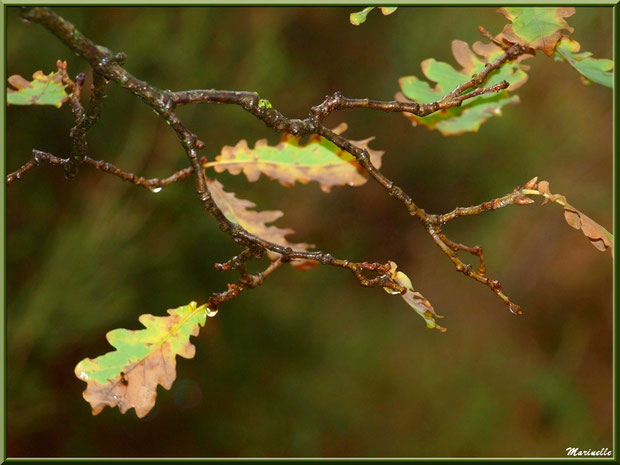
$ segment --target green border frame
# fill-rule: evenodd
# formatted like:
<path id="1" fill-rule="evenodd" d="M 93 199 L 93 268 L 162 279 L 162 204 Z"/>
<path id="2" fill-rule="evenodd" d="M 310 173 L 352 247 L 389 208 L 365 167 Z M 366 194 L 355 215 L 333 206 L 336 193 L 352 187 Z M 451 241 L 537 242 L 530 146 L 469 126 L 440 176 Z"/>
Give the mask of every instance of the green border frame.
<path id="1" fill-rule="evenodd" d="M 581 0 L 575 3 L 560 0 L 534 1 L 507 1 L 500 3 L 494 0 L 478 0 L 471 2 L 454 0 L 418 1 L 395 0 L 388 2 L 379 0 L 375 2 L 348 0 L 316 0 L 309 2 L 292 3 L 284 0 L 261 1 L 253 0 L 234 0 L 229 3 L 222 1 L 186 0 L 176 3 L 169 0 L 130 0 L 125 2 L 113 1 L 84 0 L 80 1 L 46 0 L 39 2 L 32 0 L 0 0 L 0 21 L 4 43 L 7 44 L 6 7 L 28 5 L 73 6 L 77 7 L 92 6 L 169 6 L 173 7 L 194 6 L 349 6 L 353 7 L 376 6 L 477 6 L 504 6 L 508 5 L 531 6 L 551 6 L 556 5 L 613 7 L 614 42 L 613 60 L 617 62 L 618 30 L 620 22 L 620 0 Z M 2 267 L 0 271 L 0 292 L 2 296 L 2 317 L 0 325 L 2 340 L 0 355 L 3 365 L 0 376 L 2 394 L 0 398 L 0 409 L 3 413 L 0 431 L 0 457 L 2 463 L 29 462 L 35 463 L 40 461 L 59 462 L 86 462 L 99 463 L 119 461 L 242 461 L 250 458 L 147 458 L 41 458 L 37 459 L 25 458 L 8 458 L 6 454 L 6 436 L 7 428 L 6 405 L 6 374 L 7 358 L 6 343 L 7 339 L 6 288 L 6 183 L 2 183 L 0 210 L 2 214 L 2 228 L 0 232 Z M 255 461 L 318 461 L 327 460 L 350 461 L 479 461 L 483 462 L 496 461 L 526 461 L 537 460 L 554 462 L 561 461 L 596 462 L 618 462 L 617 445 L 618 441 L 617 404 L 616 400 L 618 367 L 617 346 L 618 319 L 616 313 L 618 305 L 617 284 L 617 260 L 613 260 L 613 299 L 612 316 L 613 332 L 612 349 L 613 353 L 612 362 L 613 416 L 612 457 L 599 458 L 585 457 L 571 458 L 567 457 L 549 458 L 536 457 L 522 458 L 351 458 L 251 458 Z M 613 232 L 617 232 L 617 180 L 618 172 L 617 153 L 620 137 L 617 127 L 618 117 L 618 90 L 620 83 L 620 73 L 615 73 L 613 96 L 614 133 L 613 138 Z M 0 115 L 3 140 L 6 140 L 6 44 L 2 50 L 2 57 L 0 68 L 2 72 L 2 92 L 0 102 L 4 110 Z M 3 143 L 0 171 L 3 178 L 6 174 L 6 148 Z"/>

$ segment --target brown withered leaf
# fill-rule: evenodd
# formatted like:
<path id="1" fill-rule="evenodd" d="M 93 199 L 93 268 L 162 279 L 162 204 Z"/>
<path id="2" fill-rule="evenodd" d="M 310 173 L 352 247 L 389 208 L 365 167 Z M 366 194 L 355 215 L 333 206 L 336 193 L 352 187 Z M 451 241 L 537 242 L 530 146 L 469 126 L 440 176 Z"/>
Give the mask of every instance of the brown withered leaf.
<path id="1" fill-rule="evenodd" d="M 261 173 L 287 187 L 293 186 L 295 182 L 306 183 L 316 180 L 324 192 L 329 192 L 332 187 L 345 185 L 356 186 L 363 185 L 367 181 L 368 176 L 352 155 L 340 149 L 331 142 L 317 135 L 311 136 L 304 145 L 300 143 L 300 137 L 284 134 L 279 144 L 271 147 L 265 139 L 259 140 L 252 149 L 245 140 L 241 140 L 234 146 L 225 146 L 214 161 L 203 164 L 205 168 L 212 167 L 219 173 L 226 171 L 234 175 L 244 173 L 250 183 L 258 180 Z M 367 144 L 375 138 L 370 138 L 359 141 L 349 141 L 355 146 L 368 150 L 371 163 L 378 169 L 381 165 L 381 159 L 384 152 L 370 149 Z M 340 135 L 348 128 L 344 122 L 333 130 Z"/>
<path id="2" fill-rule="evenodd" d="M 613 258 L 613 237 L 606 229 L 578 210 L 568 203 L 564 207 L 564 213 L 567 223 L 576 229 L 580 229 L 583 233 L 590 241 L 594 247 L 603 252 L 609 249 Z"/>
<path id="3" fill-rule="evenodd" d="M 602 226 L 580 211 L 567 202 L 566 196 L 559 194 L 552 194 L 550 190 L 548 181 L 543 181 L 537 182 L 537 178 L 533 178 L 532 180 L 528 181 L 522 190 L 522 194 L 529 195 L 531 194 L 544 196 L 543 205 L 549 201 L 557 203 L 564 208 L 564 216 L 567 223 L 572 227 L 582 231 L 584 235 L 588 238 L 594 247 L 602 251 L 610 250 L 613 258 L 613 235 Z"/>
<path id="4" fill-rule="evenodd" d="M 558 203 L 561 205 L 565 205 L 567 201 L 565 196 L 560 194 L 551 194 L 549 187 L 549 181 L 541 181 L 538 183 L 537 190 L 544 196 L 543 205 L 549 202 L 549 201 Z"/>
<path id="5" fill-rule="evenodd" d="M 293 229 L 281 228 L 267 224 L 275 221 L 283 216 L 283 212 L 276 210 L 255 211 L 256 204 L 248 200 L 237 198 L 235 194 L 224 191 L 222 184 L 216 180 L 207 178 L 208 187 L 214 201 L 229 221 L 238 224 L 250 233 L 261 238 L 282 246 L 301 251 L 306 251 L 315 246 L 304 243 L 292 243 L 285 239 L 287 235 L 294 233 Z M 317 261 L 300 259 L 293 259 L 290 265 L 301 270 L 305 270 L 317 265 Z M 269 255 L 272 260 L 277 259 L 279 255 L 270 251 Z"/>

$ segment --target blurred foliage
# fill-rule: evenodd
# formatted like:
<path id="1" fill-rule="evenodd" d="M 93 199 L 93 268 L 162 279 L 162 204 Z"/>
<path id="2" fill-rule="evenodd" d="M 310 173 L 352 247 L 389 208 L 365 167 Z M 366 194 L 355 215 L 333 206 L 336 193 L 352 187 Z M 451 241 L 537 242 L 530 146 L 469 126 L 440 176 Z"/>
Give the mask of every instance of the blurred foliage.
<path id="1" fill-rule="evenodd" d="M 612 448 L 612 261 L 595 251 L 555 213 L 539 206 L 513 207 L 453 223 L 446 232 L 457 241 L 485 246 L 488 271 L 526 313 L 517 318 L 486 288 L 460 275 L 417 223 L 375 183 L 323 193 L 315 183 L 288 189 L 263 177 L 255 183 L 224 173 L 217 176 L 227 188 L 267 209 L 282 209 L 297 241 L 311 242 L 335 255 L 355 260 L 394 260 L 445 319 L 447 333 L 426 330 L 404 303 L 380 290 L 362 289 L 349 273 L 323 266 L 307 272 L 279 269 L 265 285 L 227 304 L 195 340 L 196 358 L 178 361 L 178 379 L 171 391 L 160 391 L 156 408 L 142 420 L 109 410 L 94 418 L 81 396 L 84 384 L 72 375 L 76 361 L 108 350 L 105 332 L 118 327 L 137 329 L 136 317 L 195 300 L 201 302 L 237 276 L 214 271 L 213 262 L 226 260 L 238 250 L 201 209 L 190 180 L 155 194 L 84 167 L 73 182 L 65 182 L 61 170 L 43 166 L 7 189 L 7 453 L 13 456 L 564 456 L 566 447 Z M 348 24 L 348 8 L 157 8 L 57 8 L 95 42 L 128 54 L 127 70 L 163 89 L 215 88 L 256 91 L 287 115 L 301 117 L 336 89 L 348 96 L 390 99 L 398 89 L 397 77 L 419 73 L 419 62 L 430 56 L 448 62 L 451 40 L 478 41 L 477 25 L 498 32 L 507 21 L 492 8 L 402 8 L 388 19 L 376 14 L 359 29 Z M 547 179 L 579 208 L 612 232 L 612 94 L 608 88 L 582 85 L 570 69 L 542 56 L 530 60 L 530 80 L 520 91 L 521 102 L 485 124 L 478 133 L 449 138 L 411 125 L 403 116 L 367 111 L 349 111 L 333 115 L 328 123 L 348 122 L 350 138 L 378 137 L 374 145 L 386 151 L 382 168 L 427 211 L 440 212 L 494 198 L 537 175 Z M 188 163 L 173 133 L 143 104 L 113 84 L 99 123 L 89 133 L 90 155 L 149 177 L 166 175 Z M 68 109 L 8 107 L 5 164 L 10 172 L 28 160 L 32 147 L 59 155 L 69 153 L 72 117 Z M 90 70 L 42 27 L 21 22 L 17 8 L 7 7 L 7 71 L 25 76 L 65 59 L 71 76 Z M 275 145 L 280 137 L 237 107 L 192 106 L 178 112 L 207 145 L 203 153 L 213 160 L 223 146 L 266 138 Z M 612 56 L 612 8 L 579 8 L 570 22 L 581 42 L 598 57 Z"/>
<path id="2" fill-rule="evenodd" d="M 349 17 L 350 23 L 355 26 L 358 26 L 362 24 L 366 21 L 368 13 L 376 7 L 365 7 L 362 11 L 351 13 Z M 382 14 L 386 16 L 394 13 L 397 9 L 397 7 L 380 7 Z"/>

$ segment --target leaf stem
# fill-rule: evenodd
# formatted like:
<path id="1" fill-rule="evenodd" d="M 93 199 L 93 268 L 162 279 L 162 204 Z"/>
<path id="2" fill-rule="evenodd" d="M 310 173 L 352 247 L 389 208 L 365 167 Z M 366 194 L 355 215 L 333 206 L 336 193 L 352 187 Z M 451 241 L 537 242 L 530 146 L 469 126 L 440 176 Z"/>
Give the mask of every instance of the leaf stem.
<path id="1" fill-rule="evenodd" d="M 566 206 L 566 203 L 560 198 L 551 198 L 548 194 L 540 192 L 540 191 L 532 189 L 523 189 L 520 191 L 524 194 L 529 195 L 536 195 L 545 197 L 545 198 L 562 206 Z"/>

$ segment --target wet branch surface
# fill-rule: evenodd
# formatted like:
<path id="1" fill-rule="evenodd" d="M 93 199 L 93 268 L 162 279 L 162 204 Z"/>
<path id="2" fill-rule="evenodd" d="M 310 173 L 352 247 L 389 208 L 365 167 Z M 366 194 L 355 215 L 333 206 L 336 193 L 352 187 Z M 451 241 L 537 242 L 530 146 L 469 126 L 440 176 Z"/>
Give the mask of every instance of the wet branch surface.
<path id="1" fill-rule="evenodd" d="M 89 165 L 100 171 L 116 176 L 123 180 L 140 186 L 152 191 L 160 189 L 181 180 L 188 178 L 193 172 L 193 168 L 185 168 L 174 173 L 170 176 L 162 179 L 154 178 L 148 179 L 144 177 L 136 176 L 134 173 L 126 172 L 108 162 L 93 159 L 88 156 L 83 156 L 80 161 L 80 164 Z M 64 159 L 45 152 L 34 149 L 30 160 L 19 169 L 11 174 L 7 175 L 7 185 L 21 179 L 27 173 L 43 163 L 62 167 L 68 171 L 75 161 L 71 158 Z"/>
<path id="2" fill-rule="evenodd" d="M 62 167 L 68 180 L 76 175 L 81 165 L 88 165 L 150 190 L 156 190 L 194 175 L 196 193 L 203 209 L 216 219 L 221 230 L 231 236 L 244 250 L 226 263 L 216 265 L 216 269 L 223 271 L 235 269 L 240 273 L 239 283 L 229 284 L 226 291 L 210 295 L 209 304 L 214 309 L 245 291 L 261 285 L 269 275 L 283 264 L 294 259 L 312 260 L 321 264 L 345 268 L 351 271 L 363 287 L 385 287 L 400 292 L 407 291 L 390 276 L 390 263 L 351 262 L 321 251 L 305 252 L 275 244 L 252 234 L 226 218 L 211 196 L 199 156 L 204 144 L 180 119 L 175 112 L 176 107 L 193 104 L 229 104 L 239 106 L 276 131 L 300 136 L 317 134 L 354 156 L 363 169 L 393 197 L 400 201 L 411 215 L 421 221 L 432 239 L 449 258 L 457 271 L 489 287 L 516 315 L 522 312 L 503 292 L 499 281 L 487 277 L 482 248 L 478 246 L 469 247 L 452 241 L 441 231 L 444 224 L 461 217 L 475 215 L 514 204 L 523 205 L 529 202 L 519 186 L 507 195 L 470 207 L 459 207 L 445 214 L 430 214 L 415 204 L 412 198 L 371 163 L 368 151 L 354 145 L 321 123 L 333 112 L 349 109 L 362 109 L 409 113 L 422 117 L 460 105 L 466 100 L 486 93 L 499 92 L 509 87 L 506 81 L 487 87 L 483 87 L 490 74 L 507 62 L 527 52 L 525 48 L 517 44 L 501 44 L 490 38 L 505 51 L 481 71 L 436 102 L 425 103 L 348 98 L 337 92 L 310 110 L 308 117 L 302 119 L 288 118 L 253 92 L 208 89 L 178 91 L 162 90 L 135 77 L 122 67 L 126 57 L 124 53 L 114 53 L 88 39 L 69 22 L 45 7 L 22 7 L 22 19 L 43 25 L 93 68 L 93 83 L 90 99 L 85 109 L 79 100 L 85 75 L 79 75 L 71 82 L 72 96 L 70 103 L 76 122 L 71 131 L 72 147 L 70 155 L 65 159 L 35 149 L 31 159 L 19 169 L 6 177 L 9 185 L 43 163 Z M 108 162 L 95 160 L 88 156 L 87 132 L 98 121 L 108 82 L 113 82 L 139 98 L 173 129 L 191 165 L 163 179 L 149 179 L 126 172 Z M 247 262 L 264 256 L 267 251 L 280 254 L 262 273 L 249 274 L 246 269 Z M 457 256 L 462 251 L 477 256 L 481 262 L 476 270 Z M 491 36 L 481 28 L 484 37 Z"/>

